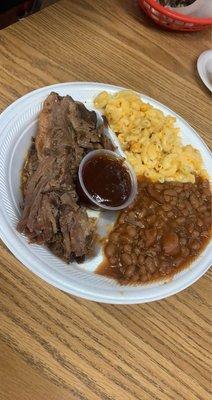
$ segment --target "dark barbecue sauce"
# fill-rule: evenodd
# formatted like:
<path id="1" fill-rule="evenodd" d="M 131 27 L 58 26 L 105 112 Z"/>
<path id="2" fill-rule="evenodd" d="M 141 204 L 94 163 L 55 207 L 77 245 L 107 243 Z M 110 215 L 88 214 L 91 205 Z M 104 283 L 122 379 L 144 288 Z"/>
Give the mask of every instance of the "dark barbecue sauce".
<path id="1" fill-rule="evenodd" d="M 82 176 L 85 187 L 93 199 L 100 204 L 105 205 L 109 207 L 116 207 L 120 206 L 126 202 L 130 195 L 132 187 L 131 180 L 130 176 L 128 171 L 124 165 L 122 160 L 118 160 L 114 158 L 107 155 L 99 155 L 89 160 L 84 166 L 82 172 Z"/>

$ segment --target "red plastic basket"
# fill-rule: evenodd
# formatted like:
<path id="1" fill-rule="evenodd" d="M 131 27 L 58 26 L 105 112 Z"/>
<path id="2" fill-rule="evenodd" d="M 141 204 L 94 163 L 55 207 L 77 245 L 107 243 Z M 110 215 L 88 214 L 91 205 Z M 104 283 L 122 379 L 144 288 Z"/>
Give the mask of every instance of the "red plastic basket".
<path id="1" fill-rule="evenodd" d="M 139 4 L 146 14 L 156 23 L 165 28 L 170 30 L 191 31 L 198 31 L 203 29 L 209 26 L 212 26 L 212 18 L 195 18 L 177 13 L 174 11 L 161 5 L 155 0 L 139 0 Z"/>

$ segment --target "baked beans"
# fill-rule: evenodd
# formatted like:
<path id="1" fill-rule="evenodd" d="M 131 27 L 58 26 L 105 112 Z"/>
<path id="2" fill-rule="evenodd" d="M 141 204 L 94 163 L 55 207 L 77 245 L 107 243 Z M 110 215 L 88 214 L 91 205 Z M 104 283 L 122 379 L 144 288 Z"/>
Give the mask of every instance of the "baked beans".
<path id="1" fill-rule="evenodd" d="M 154 183 L 148 180 L 139 180 L 138 185 L 138 196 L 133 206 L 121 212 L 114 226 L 107 239 L 104 249 L 105 259 L 98 269 L 96 273 L 117 278 L 121 284 L 142 283 L 161 279 L 167 276 L 171 276 L 188 265 L 194 258 L 198 256 L 210 239 L 211 225 L 211 195 L 209 181 L 196 176 L 196 183 L 180 183 L 176 182 Z"/>

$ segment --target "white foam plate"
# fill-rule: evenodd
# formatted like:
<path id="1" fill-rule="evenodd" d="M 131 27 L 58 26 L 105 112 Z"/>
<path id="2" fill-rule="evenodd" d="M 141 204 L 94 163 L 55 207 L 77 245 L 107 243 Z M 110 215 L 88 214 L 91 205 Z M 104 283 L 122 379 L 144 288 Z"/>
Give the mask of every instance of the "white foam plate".
<path id="1" fill-rule="evenodd" d="M 212 50 L 205 50 L 199 57 L 197 63 L 197 68 L 199 75 L 203 82 L 210 91 L 212 92 Z"/>
<path id="2" fill-rule="evenodd" d="M 20 216 L 20 204 L 21 200 L 20 183 L 20 174 L 24 159 L 31 142 L 31 138 L 36 132 L 38 117 L 45 99 L 51 91 L 55 91 L 62 95 L 70 94 L 75 100 L 81 101 L 90 109 L 94 109 L 93 100 L 96 95 L 104 89 L 112 93 L 124 88 L 98 83 L 74 83 L 63 83 L 42 88 L 29 93 L 13 103 L 0 116 L 0 205 L 0 237 L 17 258 L 21 262 L 33 272 L 47 282 L 60 289 L 73 295 L 100 302 L 123 304 L 143 303 L 161 299 L 174 294 L 184 289 L 193 283 L 205 273 L 211 264 L 212 244 L 210 243 L 201 255 L 193 262 L 191 266 L 178 274 L 170 281 L 153 283 L 148 285 L 130 286 L 121 286 L 114 280 L 93 273 L 103 258 L 100 249 L 92 260 L 88 260 L 82 264 L 72 263 L 68 265 L 53 255 L 45 247 L 27 243 L 27 239 L 16 231 L 16 226 Z M 207 146 L 194 130 L 178 115 L 162 104 L 144 95 L 140 95 L 143 100 L 162 110 L 166 114 L 176 116 L 177 124 L 181 129 L 184 144 L 190 143 L 201 151 L 205 166 L 211 176 L 212 169 L 212 160 L 210 152 Z M 102 232 L 113 220 L 113 215 L 105 213 L 100 218 L 100 228 Z M 115 135 L 111 133 L 113 140 Z"/>

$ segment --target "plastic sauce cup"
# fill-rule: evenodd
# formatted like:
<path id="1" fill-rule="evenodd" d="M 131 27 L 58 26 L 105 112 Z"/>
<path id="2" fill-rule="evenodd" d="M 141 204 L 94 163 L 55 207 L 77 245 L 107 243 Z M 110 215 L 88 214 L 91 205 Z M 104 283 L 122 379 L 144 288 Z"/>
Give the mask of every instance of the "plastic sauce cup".
<path id="1" fill-rule="evenodd" d="M 134 200 L 137 194 L 137 177 L 132 167 L 124 158 L 112 151 L 101 149 L 89 152 L 82 160 L 79 166 L 78 174 L 77 191 L 80 198 L 88 207 L 98 210 L 105 210 L 117 211 L 128 207 Z M 108 195 L 111 187 L 111 195 L 116 196 L 120 189 L 127 185 L 128 181 L 128 194 L 125 193 L 125 197 L 121 204 L 112 205 L 104 204 L 110 201 L 102 199 L 102 192 L 106 188 Z M 95 190 L 95 196 L 92 192 L 92 187 L 93 189 L 98 182 L 99 186 Z M 86 170 L 88 173 L 89 167 L 91 173 L 90 177 L 86 176 Z M 119 186 L 114 186 L 116 182 L 120 182 Z M 121 172 L 123 175 L 123 179 L 121 179 Z M 102 162 L 102 168 L 100 167 Z"/>

